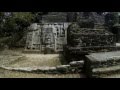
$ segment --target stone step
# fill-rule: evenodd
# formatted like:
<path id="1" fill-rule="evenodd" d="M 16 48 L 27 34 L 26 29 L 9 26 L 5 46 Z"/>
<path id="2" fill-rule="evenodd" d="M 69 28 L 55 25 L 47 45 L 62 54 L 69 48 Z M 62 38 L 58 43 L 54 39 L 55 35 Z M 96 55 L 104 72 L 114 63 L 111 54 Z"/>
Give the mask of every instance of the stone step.
<path id="1" fill-rule="evenodd" d="M 120 78 L 120 65 L 118 66 L 114 66 L 107 68 L 99 68 L 99 70 L 97 69 L 93 69 L 93 74 L 92 72 L 91 76 L 87 76 L 87 77 L 94 78 Z"/>
<path id="2" fill-rule="evenodd" d="M 78 53 L 83 52 L 85 52 L 90 53 L 100 51 L 100 52 L 104 52 L 115 51 L 120 50 L 120 47 L 110 46 L 93 46 L 89 47 L 91 46 L 87 47 L 82 47 L 78 46 L 80 47 L 66 47 L 68 51 L 72 52 L 70 53 L 75 52 L 80 52 Z"/>
<path id="3" fill-rule="evenodd" d="M 111 75 L 102 76 L 99 78 L 120 78 L 120 74 L 113 74 Z"/>
<path id="4" fill-rule="evenodd" d="M 113 52 L 108 52 L 94 53 L 89 54 L 91 55 L 86 55 L 85 66 L 85 71 L 89 78 L 90 77 L 98 77 L 102 75 L 109 75 L 114 74 L 119 72 L 120 74 L 120 51 L 111 51 Z"/>
<path id="5" fill-rule="evenodd" d="M 120 75 L 120 65 L 115 65 L 117 66 L 106 67 L 100 68 L 96 68 L 92 69 L 92 74 L 97 76 L 104 75 L 110 75 L 119 73 Z"/>
<path id="6" fill-rule="evenodd" d="M 105 28 L 104 25 L 100 24 L 95 24 L 94 28 L 100 29 L 104 29 Z"/>
<path id="7" fill-rule="evenodd" d="M 25 50 L 23 51 L 22 52 L 22 53 L 31 54 L 57 54 L 61 52 L 57 52 L 48 50 L 48 52 L 37 50 Z"/>

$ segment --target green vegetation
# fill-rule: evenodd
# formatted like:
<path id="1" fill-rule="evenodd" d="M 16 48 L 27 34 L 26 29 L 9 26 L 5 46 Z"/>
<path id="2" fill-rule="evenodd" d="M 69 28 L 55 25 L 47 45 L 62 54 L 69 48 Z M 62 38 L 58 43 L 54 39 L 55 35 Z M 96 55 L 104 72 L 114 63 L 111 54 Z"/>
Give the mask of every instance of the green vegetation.
<path id="1" fill-rule="evenodd" d="M 3 47 L 5 45 L 9 46 L 10 48 L 13 47 L 19 46 L 21 47 L 25 45 L 25 42 L 24 37 L 28 29 L 28 26 L 32 23 L 36 22 L 40 22 L 41 19 L 40 18 L 43 14 L 47 14 L 46 13 L 38 12 L 0 12 L 0 39 L 3 39 L 2 41 L 0 40 L 0 47 Z"/>

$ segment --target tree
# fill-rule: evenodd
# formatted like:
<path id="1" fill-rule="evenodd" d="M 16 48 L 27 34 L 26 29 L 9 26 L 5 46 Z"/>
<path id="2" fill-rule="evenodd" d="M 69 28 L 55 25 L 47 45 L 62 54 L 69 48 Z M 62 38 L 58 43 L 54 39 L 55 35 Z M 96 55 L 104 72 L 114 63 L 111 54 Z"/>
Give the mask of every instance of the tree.
<path id="1" fill-rule="evenodd" d="M 105 22 L 106 26 L 110 27 L 110 28 L 115 24 L 119 22 L 118 14 L 115 12 L 109 12 L 105 17 Z"/>
<path id="2" fill-rule="evenodd" d="M 27 28 L 30 24 L 31 23 L 33 22 L 34 16 L 31 12 L 12 12 L 10 16 L 5 18 L 5 22 L 2 29 L 3 31 L 3 35 L 6 37 L 11 37 L 9 41 L 10 46 L 12 46 L 16 45 L 16 43 L 20 41 L 23 37 L 25 33 L 27 30 Z"/>
<path id="3" fill-rule="evenodd" d="M 5 17 L 4 12 L 0 12 L 0 36 L 4 35 L 3 34 L 3 29 L 2 31 L 4 20 Z"/>

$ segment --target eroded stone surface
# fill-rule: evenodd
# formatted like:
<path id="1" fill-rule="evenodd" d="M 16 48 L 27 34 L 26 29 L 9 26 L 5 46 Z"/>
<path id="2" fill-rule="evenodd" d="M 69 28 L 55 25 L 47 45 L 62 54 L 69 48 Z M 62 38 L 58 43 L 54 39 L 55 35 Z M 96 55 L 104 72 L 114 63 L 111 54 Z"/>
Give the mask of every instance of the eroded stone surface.
<path id="1" fill-rule="evenodd" d="M 114 51 L 112 52 L 108 52 L 94 53 L 90 54 L 91 57 L 95 58 L 96 61 L 104 61 L 108 60 L 115 59 L 115 60 L 120 59 L 120 51 Z"/>
<path id="2" fill-rule="evenodd" d="M 82 61 L 74 61 L 70 62 L 70 66 L 73 67 L 83 67 L 84 63 L 83 59 Z"/>

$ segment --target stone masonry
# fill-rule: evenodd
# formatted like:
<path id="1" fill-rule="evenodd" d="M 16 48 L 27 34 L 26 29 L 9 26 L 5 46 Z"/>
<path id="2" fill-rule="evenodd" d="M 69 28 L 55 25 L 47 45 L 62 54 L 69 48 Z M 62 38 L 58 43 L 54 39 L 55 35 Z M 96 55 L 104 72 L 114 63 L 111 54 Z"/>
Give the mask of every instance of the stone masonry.
<path id="1" fill-rule="evenodd" d="M 46 52 L 50 52 L 50 53 L 54 52 L 58 52 L 63 51 L 63 45 L 67 44 L 67 28 L 70 23 L 65 23 L 66 22 L 62 23 L 38 23 L 40 24 L 36 23 L 32 24 L 29 29 L 29 31 L 27 35 L 26 45 L 25 49 L 30 51 L 30 50 L 34 51 L 37 50 L 35 51 Z M 44 50 L 48 49 L 47 50 L 47 51 Z"/>

